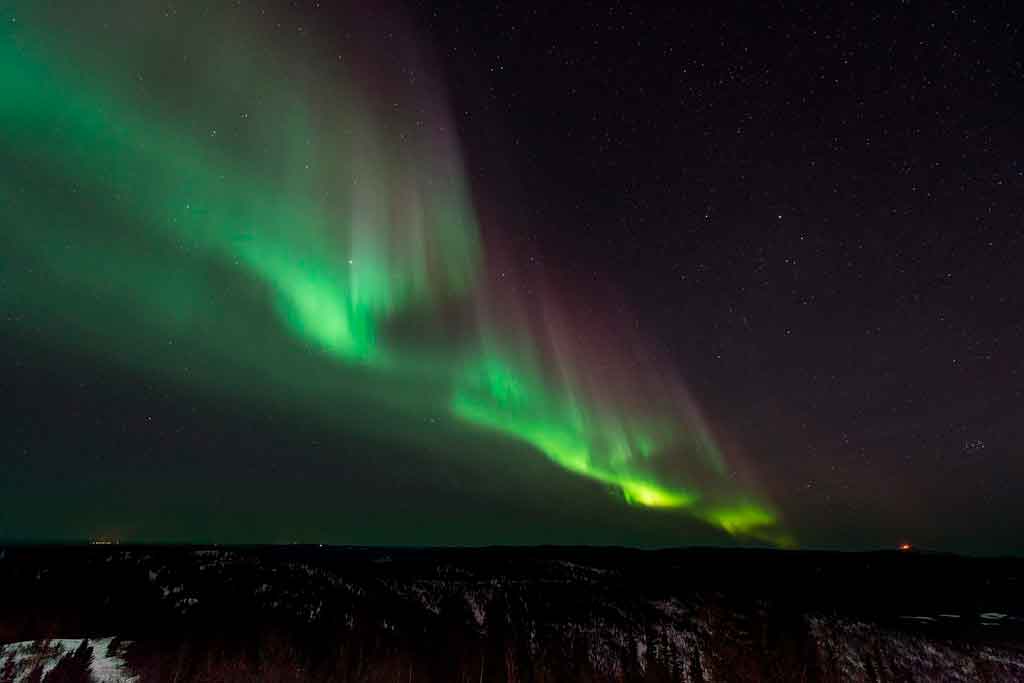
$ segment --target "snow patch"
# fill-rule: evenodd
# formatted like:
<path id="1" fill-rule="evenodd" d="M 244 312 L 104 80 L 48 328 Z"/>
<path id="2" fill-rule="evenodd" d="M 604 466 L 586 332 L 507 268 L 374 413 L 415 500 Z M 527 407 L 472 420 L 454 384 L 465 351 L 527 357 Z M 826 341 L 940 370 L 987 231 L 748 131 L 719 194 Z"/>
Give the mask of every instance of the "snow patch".
<path id="1" fill-rule="evenodd" d="M 53 639 L 40 641 L 21 641 L 0 646 L 0 672 L 12 662 L 15 672 L 14 683 L 22 683 L 38 664 L 44 677 L 66 656 L 74 652 L 82 643 L 84 639 Z M 139 679 L 129 673 L 124 660 L 109 649 L 114 637 L 96 639 L 89 639 L 89 644 L 94 649 L 89 672 L 94 683 L 133 683 Z M 129 642 L 122 641 L 122 646 Z"/>

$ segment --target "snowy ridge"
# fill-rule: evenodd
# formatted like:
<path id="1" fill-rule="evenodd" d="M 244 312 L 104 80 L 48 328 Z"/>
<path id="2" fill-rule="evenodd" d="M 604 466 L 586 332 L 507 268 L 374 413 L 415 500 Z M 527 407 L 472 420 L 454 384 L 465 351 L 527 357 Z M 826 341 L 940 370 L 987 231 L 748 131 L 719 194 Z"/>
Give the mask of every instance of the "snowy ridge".
<path id="1" fill-rule="evenodd" d="M 38 641 L 21 641 L 0 646 L 0 680 L 7 681 L 9 676 L 12 683 L 19 683 L 28 679 L 37 668 L 42 672 L 40 678 L 44 678 L 61 662 L 75 653 L 86 639 L 53 639 Z M 109 637 L 98 639 L 87 639 L 87 647 L 91 645 L 92 651 L 88 666 L 89 676 L 94 683 L 134 683 L 139 680 L 127 670 L 126 663 L 117 653 L 126 642 L 118 643 L 116 638 Z"/>
<path id="2" fill-rule="evenodd" d="M 898 634 L 888 633 L 874 625 L 840 618 L 808 617 L 809 626 L 817 644 L 819 661 L 823 670 L 834 674 L 846 681 L 902 680 L 919 679 L 971 682 L 981 680 L 1024 680 L 1024 657 L 1012 657 L 989 646 L 968 647 L 956 642 L 925 638 L 917 634 L 905 633 Z"/>
<path id="3" fill-rule="evenodd" d="M 707 682 L 725 680 L 881 681 L 893 680 L 1024 681 L 1022 603 L 1009 587 L 1021 571 L 1015 564 L 969 563 L 976 580 L 959 582 L 959 591 L 946 590 L 948 573 L 964 574 L 964 563 L 937 558 L 934 571 L 905 556 L 852 556 L 552 549 L 468 550 L 331 549 L 311 547 L 222 550 L 18 549 L 0 564 L 0 576 L 10 598 L 0 624 L 14 643 L 0 649 L 0 667 L 10 664 L 0 683 L 22 683 L 38 663 L 36 680 L 76 654 L 82 640 L 27 641 L 42 634 L 118 633 L 133 640 L 129 646 L 109 637 L 95 641 L 88 670 L 95 681 L 188 681 L 246 683 L 258 680 L 302 681 L 439 680 Z M 847 579 L 877 565 L 887 582 L 850 583 Z M 865 584 L 881 594 L 862 591 L 849 600 L 848 593 Z M 753 565 L 766 577 L 750 583 Z M 75 591 L 88 576 L 89 592 Z"/>

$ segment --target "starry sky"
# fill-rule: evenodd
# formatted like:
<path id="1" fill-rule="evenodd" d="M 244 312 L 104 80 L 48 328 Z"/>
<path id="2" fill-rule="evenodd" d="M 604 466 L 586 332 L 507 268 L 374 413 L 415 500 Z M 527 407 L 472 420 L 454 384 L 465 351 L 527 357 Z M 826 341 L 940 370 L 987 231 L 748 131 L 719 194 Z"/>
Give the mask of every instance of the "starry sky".
<path id="1" fill-rule="evenodd" d="M 732 544 L 856 549 L 899 545 L 988 554 L 1022 552 L 1024 399 L 1020 257 L 1024 254 L 1024 141 L 1016 115 L 1024 99 L 1024 49 L 1017 15 L 962 4 L 910 2 L 875 6 L 644 8 L 613 4 L 396 3 L 375 7 L 270 1 L 225 3 L 11 3 L 1 19 L 0 188 L 0 359 L 4 390 L 0 538 L 387 544 Z"/>

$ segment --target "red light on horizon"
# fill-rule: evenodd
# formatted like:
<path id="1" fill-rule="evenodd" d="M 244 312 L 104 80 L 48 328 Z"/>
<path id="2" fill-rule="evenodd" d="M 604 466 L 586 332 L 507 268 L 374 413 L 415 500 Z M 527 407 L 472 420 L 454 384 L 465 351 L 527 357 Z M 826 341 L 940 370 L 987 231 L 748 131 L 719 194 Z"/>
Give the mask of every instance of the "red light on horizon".
<path id="1" fill-rule="evenodd" d="M 901 543 L 899 546 L 899 550 L 904 551 L 908 551 L 912 549 L 912 545 L 909 543 Z"/>

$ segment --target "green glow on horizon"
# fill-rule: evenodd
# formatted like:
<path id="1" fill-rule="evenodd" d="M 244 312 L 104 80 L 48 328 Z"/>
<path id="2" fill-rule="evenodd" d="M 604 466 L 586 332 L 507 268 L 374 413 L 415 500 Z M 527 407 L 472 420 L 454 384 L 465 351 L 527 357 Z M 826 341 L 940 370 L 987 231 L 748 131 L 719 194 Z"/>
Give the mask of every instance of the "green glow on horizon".
<path id="1" fill-rule="evenodd" d="M 478 311 L 491 305 L 481 281 L 484 261 L 476 219 L 455 144 L 438 130 L 422 130 L 418 113 L 382 115 L 374 97 L 354 86 L 346 74 L 309 75 L 301 51 L 273 53 L 261 39 L 232 26 L 230 50 L 219 49 L 214 28 L 186 39 L 185 50 L 204 66 L 193 72 L 177 52 L 159 56 L 169 82 L 161 100 L 130 66 L 132 50 L 81 29 L 75 34 L 87 48 L 55 42 L 77 19 L 51 17 L 32 3 L 23 3 L 23 20 L 0 28 L 0 147 L 6 162 L 0 176 L 4 286 L 0 288 L 0 303 L 48 339 L 196 387 L 245 395 L 255 391 L 317 409 L 329 421 L 335 413 L 334 392 L 359 397 L 375 390 L 363 375 L 356 381 L 342 370 L 364 369 L 389 389 L 384 401 L 397 415 L 449 413 L 463 430 L 480 427 L 530 445 L 564 470 L 616 489 L 630 506 L 682 509 L 730 534 L 762 537 L 779 523 L 776 513 L 729 481 L 720 450 L 699 420 L 655 401 L 624 407 L 611 387 L 587 385 L 586 357 L 545 361 L 545 345 L 525 330 L 507 331 L 484 319 L 447 329 L 441 307 Z M 179 35 L 139 10 L 138 30 L 157 47 L 175 43 Z M 177 344 L 200 352 L 202 371 L 182 370 Z M 689 469 L 714 473 L 714 492 L 684 473 Z M 390 412 L 378 418 L 384 432 L 404 431 Z M 198 100 L 187 117 L 176 110 L 183 93 Z M 666 460 L 675 458 L 682 473 L 667 475 Z M 442 341 L 426 344 L 427 327 Z"/>
<path id="2" fill-rule="evenodd" d="M 564 469 L 600 482 L 619 487 L 627 503 L 655 507 L 688 507 L 698 499 L 697 493 L 661 485 L 636 465 L 641 452 L 649 452 L 656 437 L 648 433 L 641 433 L 613 419 L 587 419 L 585 408 L 569 396 L 552 395 L 541 382 L 495 358 L 490 358 L 467 368 L 453 398 L 452 411 L 458 417 L 479 426 L 494 430 L 531 444 Z"/>
<path id="3" fill-rule="evenodd" d="M 766 506 L 752 500 L 730 505 L 704 500 L 698 491 L 682 486 L 659 482 L 644 470 L 645 460 L 672 439 L 666 430 L 643 429 L 639 424 L 605 416 L 589 418 L 584 407 L 568 398 L 572 393 L 552 394 L 536 375 L 516 370 L 495 356 L 467 367 L 452 403 L 452 411 L 461 419 L 531 444 L 564 469 L 618 488 L 627 503 L 646 507 L 691 509 L 701 519 L 731 534 L 751 536 L 778 542 L 772 531 L 778 522 L 777 516 Z"/>

